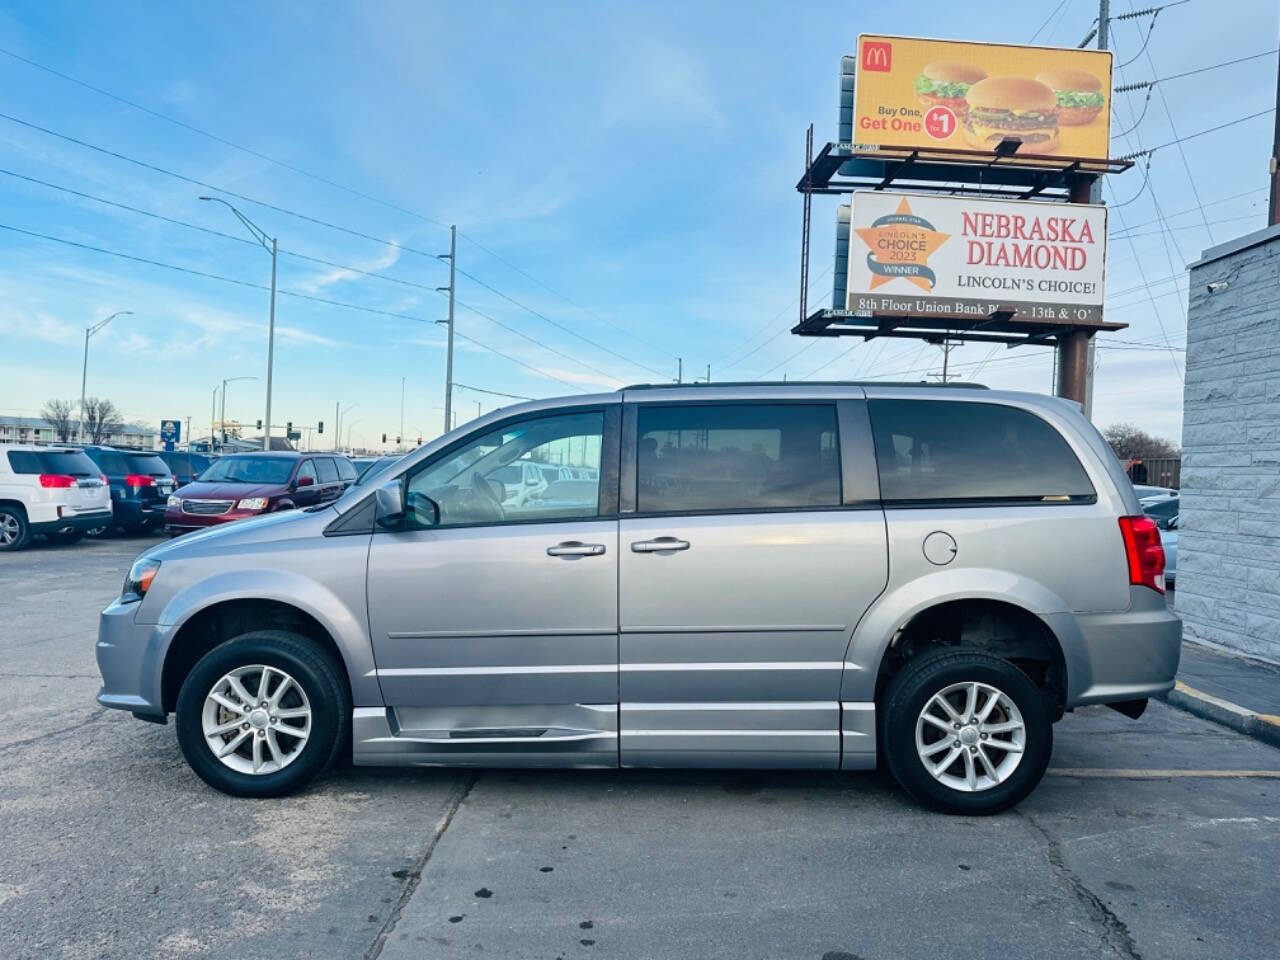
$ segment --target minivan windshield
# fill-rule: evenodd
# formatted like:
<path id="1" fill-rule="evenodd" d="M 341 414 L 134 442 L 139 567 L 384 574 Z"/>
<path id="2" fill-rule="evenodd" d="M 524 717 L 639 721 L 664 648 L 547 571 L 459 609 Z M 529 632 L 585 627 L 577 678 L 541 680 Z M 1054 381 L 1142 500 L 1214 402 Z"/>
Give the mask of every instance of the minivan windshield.
<path id="1" fill-rule="evenodd" d="M 197 479 L 201 482 L 257 483 L 269 484 L 282 484 L 287 482 L 292 473 L 295 462 L 293 459 L 247 455 L 232 455 L 222 457 L 201 474 Z"/>

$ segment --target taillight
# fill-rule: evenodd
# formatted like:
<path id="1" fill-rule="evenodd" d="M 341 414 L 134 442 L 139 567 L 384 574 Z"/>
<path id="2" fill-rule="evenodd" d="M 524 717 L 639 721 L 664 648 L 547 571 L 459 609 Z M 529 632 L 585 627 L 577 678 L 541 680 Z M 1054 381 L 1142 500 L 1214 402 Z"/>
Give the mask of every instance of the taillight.
<path id="1" fill-rule="evenodd" d="M 107 476 L 101 473 L 99 478 L 103 486 L 107 486 L 109 482 Z"/>
<path id="2" fill-rule="evenodd" d="M 126 475 L 125 482 L 127 486 L 136 488 L 143 487 L 152 486 L 154 482 L 154 478 L 148 475 Z"/>
<path id="3" fill-rule="evenodd" d="M 1146 586 L 1162 594 L 1165 590 L 1164 570 L 1166 561 L 1157 524 L 1147 515 L 1119 517 L 1119 523 L 1124 541 L 1131 585 Z"/>
<path id="4" fill-rule="evenodd" d="M 69 488 L 76 484 L 76 477 L 69 475 L 45 474 L 39 474 L 39 480 L 41 487 L 48 488 Z"/>

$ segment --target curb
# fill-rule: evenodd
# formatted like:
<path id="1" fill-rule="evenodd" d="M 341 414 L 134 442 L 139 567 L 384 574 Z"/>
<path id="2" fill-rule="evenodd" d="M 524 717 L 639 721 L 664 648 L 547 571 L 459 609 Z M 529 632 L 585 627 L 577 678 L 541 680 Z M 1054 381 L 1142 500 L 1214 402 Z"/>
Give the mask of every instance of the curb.
<path id="1" fill-rule="evenodd" d="M 1280 715 L 1259 714 L 1226 700 L 1205 693 L 1178 681 L 1173 689 L 1167 692 L 1162 699 L 1170 705 L 1202 718 L 1229 728 L 1280 749 Z"/>

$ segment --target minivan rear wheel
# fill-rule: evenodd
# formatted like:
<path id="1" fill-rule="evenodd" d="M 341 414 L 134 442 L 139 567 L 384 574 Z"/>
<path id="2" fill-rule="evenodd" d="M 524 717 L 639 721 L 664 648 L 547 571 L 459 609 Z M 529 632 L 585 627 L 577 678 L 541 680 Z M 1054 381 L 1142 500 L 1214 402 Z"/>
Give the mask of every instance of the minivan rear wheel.
<path id="1" fill-rule="evenodd" d="M 1052 748 L 1052 724 L 1044 695 L 1018 666 L 990 654 L 975 650 L 953 649 L 929 653 L 908 662 L 891 681 L 883 700 L 881 740 L 889 770 L 902 788 L 922 803 L 948 813 L 976 815 L 994 814 L 1018 804 L 1042 779 Z"/>
<path id="2" fill-rule="evenodd" d="M 199 661 L 184 680 L 177 702 L 176 725 L 179 744 L 191 768 L 209 785 L 228 794 L 245 797 L 277 797 L 297 791 L 333 763 L 351 718 L 344 687 L 333 659 L 303 636 L 284 631 L 250 631 L 216 647 Z"/>

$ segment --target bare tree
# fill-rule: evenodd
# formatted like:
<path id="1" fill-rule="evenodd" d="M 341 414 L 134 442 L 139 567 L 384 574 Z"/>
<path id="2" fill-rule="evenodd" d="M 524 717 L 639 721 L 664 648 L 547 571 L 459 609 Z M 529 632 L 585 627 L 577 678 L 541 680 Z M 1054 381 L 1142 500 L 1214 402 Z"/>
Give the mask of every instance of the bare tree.
<path id="1" fill-rule="evenodd" d="M 1103 430 L 1103 434 L 1121 462 L 1137 458 L 1166 458 L 1177 457 L 1181 454 L 1178 444 L 1170 440 L 1153 436 L 1132 423 L 1124 422 L 1109 426 Z"/>
<path id="2" fill-rule="evenodd" d="M 48 401 L 40 411 L 40 416 L 53 426 L 55 435 L 58 440 L 65 443 L 70 440 L 74 428 L 72 415 L 74 411 L 74 405 L 69 401 L 54 398 Z"/>
<path id="3" fill-rule="evenodd" d="M 84 430 L 91 443 L 98 444 L 123 429 L 123 420 L 120 412 L 110 399 L 91 397 L 85 400 L 84 419 Z"/>

